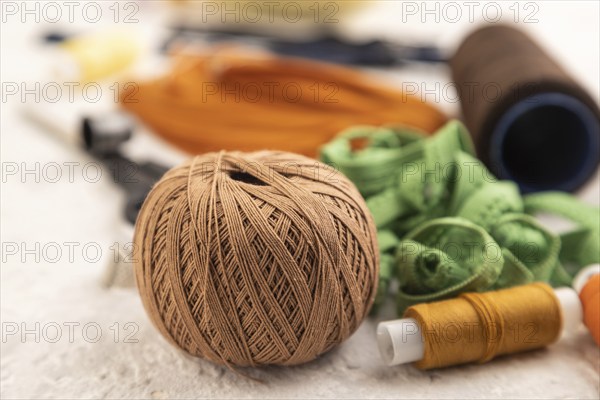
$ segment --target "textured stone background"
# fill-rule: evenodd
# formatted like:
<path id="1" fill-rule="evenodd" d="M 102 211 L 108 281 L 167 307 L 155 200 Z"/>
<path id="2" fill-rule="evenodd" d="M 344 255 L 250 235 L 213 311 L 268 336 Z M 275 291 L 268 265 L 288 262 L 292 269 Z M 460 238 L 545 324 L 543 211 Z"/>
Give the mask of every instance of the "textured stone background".
<path id="1" fill-rule="evenodd" d="M 3 256 L 0 280 L 1 316 L 4 334 L 9 325 L 36 330 L 42 334 L 38 339 L 34 334 L 3 336 L 1 346 L 0 398 L 48 398 L 369 398 L 600 398 L 600 352 L 583 329 L 545 350 L 499 359 L 486 365 L 460 367 L 423 373 L 409 366 L 387 368 L 379 360 L 374 334 L 376 320 L 368 320 L 350 340 L 317 361 L 296 368 L 271 368 L 244 372 L 261 381 L 254 381 L 206 362 L 190 359 L 169 346 L 152 327 L 134 290 L 116 288 L 107 291 L 99 286 L 99 276 L 112 255 L 111 244 L 122 237 L 117 234 L 123 197 L 107 178 L 93 184 L 83 181 L 80 173 L 72 184 L 64 179 L 57 183 L 36 182 L 30 177 L 23 184 L 19 178 L 9 177 L 2 183 L 1 226 L 2 242 L 24 243 L 28 246 L 58 242 L 98 243 L 104 254 L 96 262 L 86 262 L 78 250 L 72 262 L 64 255 L 60 262 L 35 261 L 30 255 L 23 263 L 19 256 Z M 538 24 L 522 25 L 544 44 L 598 98 L 599 89 L 598 2 L 539 2 Z M 1 154 L 3 163 L 89 162 L 85 155 L 64 146 L 41 129 L 25 120 L 20 112 L 24 105 L 16 98 L 2 103 L 1 124 Z M 413 19 L 406 24 L 398 22 L 398 4 L 385 2 L 363 14 L 345 28 L 357 36 L 380 32 L 404 39 L 429 40 L 451 48 L 474 24 L 420 24 Z M 12 19 L 1 27 L 1 62 L 3 82 L 34 81 L 45 73 L 44 56 L 35 46 L 35 36 L 48 27 L 21 23 Z M 384 74 L 395 82 L 449 80 L 439 70 L 419 67 Z M 172 160 L 181 158 L 177 153 L 167 154 L 149 138 L 142 135 L 132 147 L 132 153 L 141 148 Z M 141 19 L 148 35 L 156 34 L 162 15 L 152 15 L 149 5 Z M 580 195 L 592 204 L 600 204 L 597 177 Z M 61 327 L 62 336 L 53 344 L 46 339 L 55 337 L 54 323 Z M 441 107 L 450 113 L 456 113 L 456 104 L 442 103 Z M 100 327 L 102 334 L 97 343 L 90 343 L 96 334 L 94 326 Z M 125 342 L 127 333 L 133 333 L 134 344 Z M 70 341 L 68 326 L 77 323 Z"/>

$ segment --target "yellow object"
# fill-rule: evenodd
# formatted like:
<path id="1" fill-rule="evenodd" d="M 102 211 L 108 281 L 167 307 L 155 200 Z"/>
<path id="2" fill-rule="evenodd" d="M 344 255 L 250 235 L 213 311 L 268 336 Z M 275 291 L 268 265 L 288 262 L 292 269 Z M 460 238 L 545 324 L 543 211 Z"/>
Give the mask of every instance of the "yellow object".
<path id="1" fill-rule="evenodd" d="M 335 21 L 340 14 L 346 13 L 367 4 L 369 2 L 358 0 L 346 0 L 342 1 L 322 0 L 299 1 L 295 0 L 277 1 L 279 2 L 267 1 L 243 0 L 225 0 L 225 4 L 233 4 L 238 3 L 242 8 L 250 5 L 254 6 L 258 5 L 262 13 L 266 15 L 270 12 L 276 17 L 280 17 L 286 19 L 294 19 L 300 17 L 303 19 L 313 20 L 318 23 L 326 23 Z M 277 8 L 273 7 L 277 4 Z"/>
<path id="2" fill-rule="evenodd" d="M 80 82 L 89 82 L 103 79 L 120 72 L 131 66 L 140 54 L 140 46 L 132 35 L 122 32 L 111 32 L 109 33 L 100 33 L 74 38 L 66 41 L 60 45 L 68 54 L 76 69 L 72 73 Z"/>
<path id="3" fill-rule="evenodd" d="M 423 359 L 415 363 L 416 368 L 425 369 L 438 368 L 472 362 L 486 362 L 500 355 L 515 353 L 540 348 L 552 343 L 558 339 L 562 330 L 562 313 L 559 302 L 551 287 L 541 282 L 503 290 L 483 293 L 466 293 L 457 298 L 440 302 L 420 304 L 409 308 L 403 317 L 415 319 L 420 327 L 425 342 Z"/>
<path id="4" fill-rule="evenodd" d="M 257 10 L 264 18 L 265 22 L 268 22 L 270 18 L 295 20 L 296 18 L 313 20 L 322 23 L 333 22 L 339 14 L 343 14 L 365 6 L 369 3 L 364 0 L 347 0 L 341 1 L 323 0 L 279 1 L 275 2 L 271 0 L 262 1 L 250 0 L 225 0 L 221 2 L 208 5 L 194 0 L 172 0 L 172 3 L 177 6 L 185 6 L 201 8 L 205 11 L 217 14 L 215 11 L 220 11 L 221 14 L 237 10 L 241 13 L 246 13 L 246 18 L 251 20 L 258 17 Z"/>

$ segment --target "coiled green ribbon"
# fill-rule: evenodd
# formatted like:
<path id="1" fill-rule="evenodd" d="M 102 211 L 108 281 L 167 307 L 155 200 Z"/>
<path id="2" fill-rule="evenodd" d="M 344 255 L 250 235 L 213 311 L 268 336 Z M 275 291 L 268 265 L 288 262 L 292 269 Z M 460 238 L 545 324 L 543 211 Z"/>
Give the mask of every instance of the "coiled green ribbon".
<path id="1" fill-rule="evenodd" d="M 397 307 L 400 314 L 410 305 L 453 297 L 466 291 L 483 291 L 539 281 L 560 285 L 570 284 L 573 275 L 583 266 L 600 261 L 600 208 L 584 204 L 568 194 L 550 192 L 521 197 L 515 183 L 497 180 L 474 155 L 474 149 L 467 131 L 459 121 L 452 121 L 427 139 L 417 131 L 399 127 L 355 127 L 344 132 L 321 149 L 321 160 L 337 168 L 352 180 L 366 199 L 378 229 L 378 236 L 381 255 L 380 282 L 376 305 L 381 304 L 387 295 L 389 284 L 394 276 L 398 279 Z M 574 230 L 558 235 L 543 227 L 533 215 L 539 213 L 549 213 L 568 219 L 576 225 Z M 352 146 L 358 142 L 367 142 L 363 149 L 355 150 Z"/>

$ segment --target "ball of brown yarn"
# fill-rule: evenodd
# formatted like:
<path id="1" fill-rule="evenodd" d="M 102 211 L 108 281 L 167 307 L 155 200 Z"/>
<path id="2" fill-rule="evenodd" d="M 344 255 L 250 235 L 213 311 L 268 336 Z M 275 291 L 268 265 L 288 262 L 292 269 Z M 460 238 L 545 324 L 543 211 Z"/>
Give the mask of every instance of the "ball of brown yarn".
<path id="1" fill-rule="evenodd" d="M 255 153 L 223 152 L 199 156 L 168 172 L 150 192 L 138 217 L 135 235 L 136 279 L 143 303 L 153 322 L 168 340 L 190 354 L 231 366 L 294 365 L 312 360 L 349 337 L 368 313 L 375 295 L 378 277 L 378 253 L 375 228 L 365 203 L 352 183 L 340 173 L 315 160 L 289 153 L 264 151 Z"/>

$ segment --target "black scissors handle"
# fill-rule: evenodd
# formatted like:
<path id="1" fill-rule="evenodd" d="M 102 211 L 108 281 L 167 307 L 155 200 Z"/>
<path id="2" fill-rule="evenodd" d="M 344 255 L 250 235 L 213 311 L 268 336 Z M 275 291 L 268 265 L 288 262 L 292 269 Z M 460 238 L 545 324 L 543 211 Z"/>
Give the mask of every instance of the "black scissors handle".
<path id="1" fill-rule="evenodd" d="M 149 161 L 143 162 L 137 162 L 123 155 L 121 151 L 121 145 L 132 137 L 134 126 L 133 120 L 125 114 L 116 113 L 98 118 L 85 117 L 82 132 L 86 150 L 102 163 L 110 172 L 114 182 L 125 190 L 127 198 L 125 209 L 125 217 L 131 224 L 135 224 L 137 216 L 146 197 L 154 184 L 168 171 L 169 167 Z"/>

